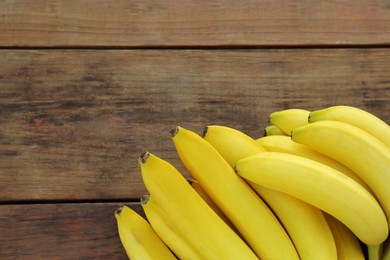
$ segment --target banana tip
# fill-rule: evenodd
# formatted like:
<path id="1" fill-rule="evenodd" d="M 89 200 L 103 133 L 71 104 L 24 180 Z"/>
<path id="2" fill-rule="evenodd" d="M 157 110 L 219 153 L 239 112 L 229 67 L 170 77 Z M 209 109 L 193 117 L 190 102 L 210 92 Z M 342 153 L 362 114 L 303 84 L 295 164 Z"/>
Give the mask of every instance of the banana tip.
<path id="1" fill-rule="evenodd" d="M 121 211 L 122 213 L 123 207 L 123 206 L 120 207 L 115 210 L 115 215 L 120 215 Z"/>
<path id="2" fill-rule="evenodd" d="M 149 201 L 150 197 L 150 195 L 146 194 L 147 195 L 142 195 L 140 199 L 141 204 L 145 204 Z"/>
<path id="3" fill-rule="evenodd" d="M 140 154 L 139 158 L 139 162 L 141 163 L 145 163 L 150 155 L 150 153 L 148 152 L 142 152 L 144 153 Z"/>
<path id="4" fill-rule="evenodd" d="M 203 131 L 202 133 L 202 137 L 205 137 L 207 133 L 208 129 L 208 126 L 206 126 Z"/>
<path id="5" fill-rule="evenodd" d="M 173 128 L 169 131 L 169 132 L 172 138 L 173 137 L 179 132 L 179 127 L 177 126 Z"/>

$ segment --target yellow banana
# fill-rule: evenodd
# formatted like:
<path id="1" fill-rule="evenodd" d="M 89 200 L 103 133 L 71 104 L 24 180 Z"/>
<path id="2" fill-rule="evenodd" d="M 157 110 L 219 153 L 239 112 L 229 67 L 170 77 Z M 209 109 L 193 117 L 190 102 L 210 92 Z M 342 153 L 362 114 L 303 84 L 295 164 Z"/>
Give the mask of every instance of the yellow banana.
<path id="1" fill-rule="evenodd" d="M 386 214 L 389 224 L 390 216 L 390 148 L 375 137 L 363 130 L 355 126 L 343 122 L 327 120 L 315 122 L 298 128 L 293 130 L 292 140 L 298 143 L 304 144 L 338 161 L 346 166 L 356 173 L 359 177 L 365 181 L 374 193 Z"/>
<path id="2" fill-rule="evenodd" d="M 227 162 L 209 143 L 196 133 L 178 126 L 171 130 L 171 135 L 179 156 L 185 166 L 196 180 L 200 183 L 202 187 L 235 226 L 260 259 L 299 259 L 296 251 L 290 239 L 276 217 L 268 207 L 243 179 L 238 176 Z M 235 258 L 238 259 L 246 259 L 244 258 Z"/>
<path id="3" fill-rule="evenodd" d="M 281 152 L 298 155 L 307 158 L 314 160 L 334 168 L 350 177 L 359 183 L 369 191 L 373 194 L 373 193 L 369 186 L 357 175 L 350 169 L 344 165 L 337 161 L 319 152 L 314 150 L 306 145 L 300 144 L 292 141 L 290 137 L 286 136 L 266 136 L 268 137 L 263 137 L 256 140 L 260 145 L 269 151 Z"/>
<path id="4" fill-rule="evenodd" d="M 309 122 L 313 122 L 327 120 L 331 120 L 344 122 L 353 125 L 362 129 L 371 134 L 377 138 L 390 147 L 390 126 L 384 121 L 373 114 L 360 108 L 349 106 L 338 105 L 319 110 L 312 111 L 309 116 Z"/>
<path id="5" fill-rule="evenodd" d="M 233 224 L 231 222 L 222 211 L 214 202 L 208 195 L 201 186 L 196 180 L 191 178 L 187 178 L 187 180 L 190 184 L 191 186 L 198 194 L 214 211 L 222 220 L 226 223 L 237 233 L 237 231 Z"/>
<path id="6" fill-rule="evenodd" d="M 219 147 L 228 146 L 229 151 L 223 154 L 224 159 L 234 168 L 238 158 L 242 158 L 260 152 L 265 152 L 266 150 L 256 143 L 253 138 L 238 130 L 230 127 L 218 125 L 210 125 L 205 128 L 203 132 L 203 137 L 207 142 L 211 143 L 214 148 Z"/>
<path id="7" fill-rule="evenodd" d="M 189 239 L 186 238 L 193 233 L 191 226 L 187 225 L 174 217 L 178 215 L 176 212 L 165 212 L 154 200 L 153 196 L 149 195 L 145 195 L 141 197 L 141 204 L 147 218 L 151 225 L 153 229 L 156 233 L 161 239 L 172 251 L 179 259 L 204 259 L 198 252 L 200 248 L 198 244 L 193 242 Z"/>
<path id="8" fill-rule="evenodd" d="M 185 232 L 187 241 L 195 245 L 200 256 L 205 259 L 258 259 L 254 253 L 248 246 L 207 204 L 193 189 L 181 173 L 171 164 L 150 153 L 146 152 L 141 155 L 139 160 L 143 181 L 148 191 L 157 203 L 179 226 L 189 231 Z"/>
<path id="9" fill-rule="evenodd" d="M 337 259 L 337 253 L 332 233 L 324 216 L 321 210 L 296 198 L 280 192 L 249 182 L 252 187 L 264 200 L 275 213 L 285 228 L 292 240 L 302 260 L 325 259 L 323 260 Z M 204 139 L 210 143 L 224 158 L 229 158 L 230 164 L 233 168 L 238 160 L 254 154 L 264 152 L 262 148 L 255 150 L 256 142 L 238 130 L 214 125 L 215 126 L 208 126 L 204 132 Z"/>
<path id="10" fill-rule="evenodd" d="M 296 127 L 308 124 L 308 122 L 310 111 L 303 109 L 293 108 L 272 112 L 269 116 L 269 121 L 271 125 L 275 125 L 276 126 L 280 129 L 287 135 L 291 135 L 291 133 L 292 129 L 296 128 Z"/>
<path id="11" fill-rule="evenodd" d="M 366 260 L 361 246 L 357 238 L 346 226 L 336 219 L 328 214 L 324 213 L 325 217 L 328 222 L 333 234 L 336 244 L 338 259 L 341 260 Z"/>
<path id="12" fill-rule="evenodd" d="M 269 125 L 264 128 L 264 136 L 281 135 L 286 135 L 282 130 L 275 125 Z"/>
<path id="13" fill-rule="evenodd" d="M 249 182 L 254 189 L 264 200 L 276 214 L 290 236 L 302 260 L 308 260 L 321 259 L 325 260 L 338 259 L 337 254 L 336 245 L 331 231 L 321 210 L 301 200 L 282 192 L 270 189 L 249 181 Z"/>
<path id="14" fill-rule="evenodd" d="M 264 152 L 242 159 L 237 162 L 236 169 L 237 173 L 247 180 L 263 186 L 283 192 L 300 199 L 324 211 L 333 216 L 346 225 L 360 240 L 368 245 L 379 245 L 385 240 L 388 234 L 388 227 L 385 215 L 381 207 L 374 197 L 365 189 L 355 181 L 336 170 L 319 162 L 298 156 L 284 153 L 274 152 Z"/>
<path id="15" fill-rule="evenodd" d="M 177 259 L 155 232 L 148 222 L 136 212 L 127 206 L 123 206 L 115 211 L 115 215 L 117 222 L 119 236 L 122 244 L 129 258 L 137 260 L 138 259 L 146 260 L 148 259 L 152 260 L 157 259 Z"/>

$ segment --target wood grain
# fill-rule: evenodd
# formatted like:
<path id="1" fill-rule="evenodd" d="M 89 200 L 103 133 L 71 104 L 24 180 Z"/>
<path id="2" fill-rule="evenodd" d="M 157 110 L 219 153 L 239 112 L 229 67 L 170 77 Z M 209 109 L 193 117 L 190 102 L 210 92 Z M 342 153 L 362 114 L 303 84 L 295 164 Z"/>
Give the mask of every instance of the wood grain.
<path id="1" fill-rule="evenodd" d="M 114 212 L 119 207 L 123 205 L 127 205 L 136 210 L 139 214 L 143 215 L 142 209 L 139 204 L 123 203 L 101 203 L 63 204 L 59 203 L 57 204 L 37 204 L 15 205 L 0 205 L 0 259 L 6 260 L 13 259 L 33 260 L 40 259 L 128 259 L 119 239 Z"/>
<path id="2" fill-rule="evenodd" d="M 121 0 L 117 1 L 95 0 L 14 0 L 10 1 L 0 1 L 0 47 L 30 47 L 65 46 L 70 47 L 107 46 L 111 47 L 180 46 L 261 46 L 344 45 L 390 45 L 390 0 L 355 0 L 352 5 L 349 0 L 331 1 L 318 1 L 302 0 L 298 1 L 266 0 L 233 1 L 229 0 L 197 1 L 159 1 Z"/>
<path id="3" fill-rule="evenodd" d="M 314 109 L 337 104 L 354 105 L 368 110 L 390 123 L 390 83 L 388 69 L 390 65 L 390 49 L 269 49 L 264 50 L 4 50 L 0 52 L 0 201 L 71 200 L 136 200 L 147 192 L 143 185 L 137 160 L 140 153 L 147 150 L 169 161 L 185 175 L 189 176 L 179 161 L 168 133 L 173 126 L 179 125 L 200 133 L 207 124 L 220 124 L 230 126 L 243 131 L 253 137 L 261 137 L 269 115 L 272 111 L 294 107 Z"/>

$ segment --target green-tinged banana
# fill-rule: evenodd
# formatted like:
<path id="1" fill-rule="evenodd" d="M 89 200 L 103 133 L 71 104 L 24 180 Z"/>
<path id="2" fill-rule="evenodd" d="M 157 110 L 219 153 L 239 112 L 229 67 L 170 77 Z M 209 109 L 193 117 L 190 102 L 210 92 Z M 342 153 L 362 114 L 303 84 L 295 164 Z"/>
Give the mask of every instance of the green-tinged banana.
<path id="1" fill-rule="evenodd" d="M 330 215 L 325 213 L 325 217 L 328 222 L 333 234 L 336 244 L 338 259 L 341 260 L 366 260 L 364 255 L 363 250 L 356 236 L 343 224 L 338 220 Z"/>
<path id="2" fill-rule="evenodd" d="M 171 135 L 179 156 L 185 166 L 196 180 L 200 183 L 202 187 L 235 226 L 242 236 L 255 252 L 260 259 L 299 259 L 298 255 L 290 239 L 276 217 L 268 207 L 243 179 L 238 176 L 224 158 L 218 153 L 216 149 L 199 135 L 189 130 L 178 126 L 171 130 Z"/>
<path id="3" fill-rule="evenodd" d="M 242 158 L 260 152 L 265 152 L 266 150 L 256 143 L 253 138 L 242 132 L 236 129 L 230 127 L 218 125 L 210 125 L 205 128 L 203 132 L 203 138 L 215 148 L 218 147 L 225 147 L 230 150 L 222 155 L 227 162 L 234 168 L 238 158 Z"/>
<path id="4" fill-rule="evenodd" d="M 378 139 L 362 129 L 344 122 L 325 120 L 316 122 L 294 129 L 292 133 L 292 140 L 298 143 L 304 144 L 338 161 L 346 166 L 356 173 L 359 177 L 365 181 L 374 193 L 386 214 L 389 224 L 390 216 L 390 148 Z"/>
<path id="5" fill-rule="evenodd" d="M 157 204 L 181 227 L 186 231 L 186 241 L 196 247 L 200 256 L 205 259 L 258 259 L 255 254 L 241 238 L 221 219 L 193 189 L 182 174 L 172 165 L 166 161 L 150 153 L 146 152 L 141 155 L 139 160 L 143 181 L 148 191 Z"/>
<path id="6" fill-rule="evenodd" d="M 373 194 L 373 193 L 369 186 L 356 174 L 349 168 L 337 161 L 313 149 L 306 145 L 297 143 L 291 140 L 291 138 L 287 136 L 268 136 L 266 137 L 262 137 L 256 140 L 261 146 L 269 151 L 281 152 L 298 155 L 307 158 L 317 161 L 334 168 L 350 177 L 361 184 L 364 187 Z"/>
<path id="7" fill-rule="evenodd" d="M 187 178 L 187 180 L 190 184 L 191 186 L 198 194 L 214 211 L 219 217 L 223 220 L 235 231 L 236 231 L 235 227 L 222 211 L 214 202 L 208 195 L 198 182 L 194 179 L 190 178 Z"/>
<path id="8" fill-rule="evenodd" d="M 269 116 L 269 120 L 270 124 L 277 126 L 280 129 L 287 135 L 291 135 L 291 133 L 292 129 L 296 128 L 296 127 L 308 124 L 308 120 L 310 112 L 310 111 L 303 109 L 293 108 L 272 112 Z"/>
<path id="9" fill-rule="evenodd" d="M 186 238 L 193 232 L 191 226 L 187 225 L 181 221 L 177 221 L 176 215 L 179 215 L 175 212 L 166 212 L 160 207 L 155 202 L 153 196 L 149 195 L 145 195 L 141 197 L 141 204 L 147 218 L 151 225 L 153 229 L 156 233 L 161 239 L 172 251 L 179 259 L 203 259 L 203 257 L 198 253 L 199 249 L 198 244 L 194 244 L 191 240 Z M 163 256 L 160 256 L 158 259 Z"/>
<path id="10" fill-rule="evenodd" d="M 140 259 L 144 260 L 148 259 L 152 260 L 159 259 L 177 259 L 168 248 L 155 232 L 149 223 L 141 216 L 137 212 L 126 206 L 118 208 L 115 212 L 115 215 L 117 222 L 119 237 L 128 257 L 135 260 Z"/>
<path id="11" fill-rule="evenodd" d="M 249 182 L 252 187 L 264 200 L 268 205 L 272 209 L 283 225 L 291 238 L 298 252 L 300 259 L 304 260 L 325 259 L 323 260 L 337 259 L 337 253 L 334 240 L 331 231 L 321 210 L 301 200 L 283 193 Z M 263 152 L 262 148 L 257 150 L 253 147 L 257 145 L 254 140 L 248 137 L 236 130 L 218 126 L 208 126 L 204 132 L 204 139 L 210 143 L 224 158 L 230 158 L 230 165 L 234 167 L 238 160 L 257 153 Z M 253 152 L 248 154 L 248 150 Z"/>
<path id="12" fill-rule="evenodd" d="M 264 128 L 264 136 L 281 135 L 286 135 L 282 130 L 275 125 L 269 125 Z"/>
<path id="13" fill-rule="evenodd" d="M 313 122 L 325 120 L 331 120 L 344 122 L 353 125 L 362 129 L 376 137 L 384 143 L 390 148 L 390 126 L 380 118 L 369 112 L 359 108 L 351 106 L 339 105 L 337 106 L 333 106 L 320 110 L 312 111 L 309 116 L 309 122 Z"/>
<path id="14" fill-rule="evenodd" d="M 278 191 L 283 192 L 302 200 L 322 210 L 335 217 L 349 228 L 360 240 L 368 245 L 379 245 L 385 240 L 388 234 L 388 227 L 385 215 L 381 207 L 374 197 L 364 188 L 360 184 L 331 167 L 325 165 L 313 160 L 294 155 L 276 152 L 264 152 L 237 161 L 236 170 L 238 174 L 249 181 Z"/>

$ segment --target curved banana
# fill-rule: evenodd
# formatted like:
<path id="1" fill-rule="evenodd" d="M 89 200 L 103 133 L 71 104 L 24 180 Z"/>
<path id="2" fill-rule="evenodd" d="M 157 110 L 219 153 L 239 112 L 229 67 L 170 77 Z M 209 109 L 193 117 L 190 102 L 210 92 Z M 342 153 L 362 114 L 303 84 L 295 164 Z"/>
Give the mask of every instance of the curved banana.
<path id="1" fill-rule="evenodd" d="M 187 178 L 188 183 L 189 182 L 191 186 L 206 203 L 213 209 L 216 214 L 236 232 L 237 231 L 234 226 L 231 222 L 222 211 L 214 202 L 208 195 L 201 186 L 196 180 L 191 178 Z"/>
<path id="2" fill-rule="evenodd" d="M 269 125 L 264 128 L 264 136 L 281 135 L 286 135 L 282 130 L 275 125 Z"/>
<path id="3" fill-rule="evenodd" d="M 364 255 L 363 250 L 357 238 L 346 226 L 336 219 L 328 214 L 324 213 L 325 217 L 328 222 L 333 234 L 336 244 L 338 259 L 341 260 L 366 260 Z"/>
<path id="4" fill-rule="evenodd" d="M 151 259 L 149 260 L 160 259 L 177 259 L 155 232 L 148 222 L 136 212 L 127 206 L 119 207 L 115 212 L 115 215 L 117 222 L 119 236 L 122 244 L 127 254 L 130 259 L 140 260 L 140 259 L 144 260 Z"/>
<path id="5" fill-rule="evenodd" d="M 266 259 L 299 259 L 298 255 L 290 239 L 276 217 L 268 207 L 243 179 L 238 176 L 224 158 L 217 152 L 214 147 L 196 133 L 178 126 L 171 130 L 171 135 L 179 156 L 185 166 L 212 199 L 231 221 L 244 238 L 248 244 L 255 252 L 259 258 Z"/>
<path id="6" fill-rule="evenodd" d="M 187 225 L 183 225 L 183 222 L 177 220 L 171 213 L 178 215 L 174 212 L 166 212 L 154 201 L 153 196 L 149 195 L 145 195 L 141 197 L 141 205 L 148 220 L 153 229 L 156 233 L 161 239 L 172 251 L 179 259 L 203 259 L 201 255 L 198 253 L 199 249 L 198 244 L 193 243 L 190 239 L 186 238 L 194 231 Z"/>
<path id="7" fill-rule="evenodd" d="M 248 180 L 257 184 L 289 194 L 315 206 L 333 216 L 346 225 L 360 240 L 368 245 L 379 245 L 387 238 L 388 232 L 388 227 L 386 217 L 380 205 L 372 195 L 357 182 L 334 169 L 318 162 L 298 156 L 284 153 L 274 152 L 264 152 L 239 160 L 236 166 L 236 170 L 239 175 Z"/>
<path id="8" fill-rule="evenodd" d="M 291 133 L 292 129 L 296 128 L 296 127 L 308 124 L 308 122 L 310 111 L 303 109 L 293 108 L 272 112 L 269 116 L 269 123 L 276 126 L 280 129 L 287 135 L 291 135 Z"/>
<path id="9" fill-rule="evenodd" d="M 261 186 L 252 182 L 249 182 L 253 188 L 266 202 L 275 213 L 283 225 L 290 236 L 302 260 L 310 260 L 321 259 L 325 260 L 338 259 L 336 245 L 330 228 L 321 210 L 301 200 L 287 194 Z"/>
<path id="10" fill-rule="evenodd" d="M 185 230 L 186 238 L 191 244 L 196 245 L 199 255 L 206 259 L 258 259 L 252 250 L 246 244 L 206 203 L 193 189 L 182 174 L 171 164 L 150 153 L 146 152 L 140 155 L 139 163 L 141 168 L 142 178 L 147 189 L 156 202 L 172 219 L 178 225 Z"/>
<path id="11" fill-rule="evenodd" d="M 265 152 L 266 150 L 256 143 L 253 138 L 238 130 L 230 127 L 218 125 L 212 125 L 205 127 L 203 133 L 203 139 L 210 143 L 214 148 L 226 146 L 229 151 L 223 154 L 224 159 L 234 168 L 237 161 L 237 158 L 241 158 L 249 156 L 259 152 Z"/>
<path id="12" fill-rule="evenodd" d="M 298 252 L 300 259 L 304 260 L 325 259 L 323 260 L 337 259 L 337 253 L 332 233 L 324 216 L 321 210 L 296 198 L 280 192 L 249 182 L 250 186 L 259 194 L 274 212 L 287 231 L 293 242 Z M 263 147 L 257 150 L 252 147 L 256 146 L 256 142 L 244 134 L 234 129 L 215 125 L 206 127 L 204 134 L 204 139 L 210 143 L 224 158 L 230 158 L 230 164 L 233 168 L 238 160 L 254 154 L 263 152 Z"/>
<path id="13" fill-rule="evenodd" d="M 359 177 L 365 181 L 374 193 L 381 205 L 387 217 L 388 223 L 390 223 L 390 152 L 390 148 L 375 137 L 363 130 L 355 126 L 343 122 L 327 120 L 315 122 L 298 128 L 293 130 L 292 140 L 298 143 L 304 144 L 338 161 L 346 166 L 356 173 Z"/>
<path id="14" fill-rule="evenodd" d="M 364 187 L 371 193 L 373 193 L 370 187 L 357 175 L 350 169 L 344 165 L 337 161 L 311 148 L 306 145 L 297 143 L 291 140 L 291 138 L 287 136 L 266 136 L 268 137 L 263 137 L 256 140 L 260 145 L 269 151 L 281 152 L 298 155 L 307 158 L 314 160 L 334 168 L 350 177 L 359 183 Z"/>
<path id="15" fill-rule="evenodd" d="M 362 129 L 371 134 L 377 138 L 390 147 L 390 126 L 380 118 L 369 112 L 359 108 L 351 106 L 340 105 L 318 110 L 312 111 L 309 116 L 309 122 L 314 122 L 326 120 L 331 120 L 344 122 L 353 125 Z"/>

